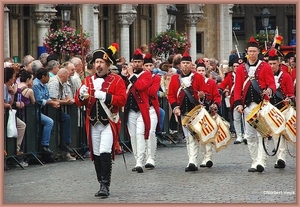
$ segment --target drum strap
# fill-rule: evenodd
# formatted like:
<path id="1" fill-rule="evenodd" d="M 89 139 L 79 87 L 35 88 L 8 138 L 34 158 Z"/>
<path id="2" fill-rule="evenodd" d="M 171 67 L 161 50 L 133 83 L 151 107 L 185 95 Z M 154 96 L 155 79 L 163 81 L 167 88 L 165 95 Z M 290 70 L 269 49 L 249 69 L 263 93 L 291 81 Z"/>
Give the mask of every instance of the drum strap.
<path id="1" fill-rule="evenodd" d="M 196 106 L 197 105 L 195 100 L 192 96 L 190 92 L 189 92 L 187 88 L 183 88 L 184 91 L 190 102 Z"/>
<path id="2" fill-rule="evenodd" d="M 262 140 L 263 138 L 262 142 L 265 153 L 269 156 L 275 156 L 276 155 L 279 148 L 280 140 L 281 142 L 281 135 L 282 137 L 281 133 L 280 136 L 279 136 L 277 145 L 274 151 L 273 150 L 273 154 L 269 154 L 269 152 L 268 152 L 266 147 L 265 144 L 265 139 L 269 140 L 267 139 L 269 138 L 265 138 L 261 137 Z"/>
<path id="3" fill-rule="evenodd" d="M 276 89 L 275 95 L 282 100 L 284 99 L 283 96 L 282 91 L 280 89 Z M 281 77 L 283 73 L 281 70 L 278 76 L 278 83 L 281 84 L 279 82 Z"/>
<path id="4" fill-rule="evenodd" d="M 258 83 L 256 79 L 254 78 L 250 78 L 250 80 L 254 89 L 260 94 L 261 94 L 261 91 Z M 246 70 L 249 71 L 249 65 L 247 64 L 245 64 Z M 261 62 L 258 62 L 258 66 L 260 63 Z"/>

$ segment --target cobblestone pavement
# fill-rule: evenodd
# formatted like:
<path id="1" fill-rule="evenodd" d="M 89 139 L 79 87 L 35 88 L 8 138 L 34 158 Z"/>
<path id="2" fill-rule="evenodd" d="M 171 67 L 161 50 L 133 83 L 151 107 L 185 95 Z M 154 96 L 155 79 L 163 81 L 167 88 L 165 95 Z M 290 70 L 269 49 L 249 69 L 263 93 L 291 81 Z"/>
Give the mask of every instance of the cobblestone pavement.
<path id="1" fill-rule="evenodd" d="M 111 186 L 110 188 L 111 196 L 105 200 L 94 197 L 94 193 L 100 188 L 97 182 L 93 164 L 87 157 L 85 161 L 59 162 L 43 165 L 30 165 L 24 170 L 17 167 L 4 172 L 4 204 L 11 203 L 80 203 L 84 204 L 105 203 L 200 203 L 296 203 L 296 159 L 287 154 L 287 165 L 285 169 L 274 169 L 275 157 L 268 157 L 266 170 L 262 173 L 251 173 L 247 172 L 250 162 L 250 157 L 246 144 L 235 145 L 232 143 L 225 149 L 213 154 L 213 168 L 201 168 L 196 172 L 185 172 L 184 169 L 188 162 L 186 146 L 182 144 L 173 147 L 158 147 L 156 168 L 152 170 L 144 170 L 144 174 L 130 171 L 134 165 L 133 155 L 128 152 L 125 155 L 128 170 L 126 170 L 122 155 L 118 155 L 113 165 Z M 289 145 L 291 152 L 295 154 L 295 147 Z M 202 158 L 199 156 L 199 164 Z"/>

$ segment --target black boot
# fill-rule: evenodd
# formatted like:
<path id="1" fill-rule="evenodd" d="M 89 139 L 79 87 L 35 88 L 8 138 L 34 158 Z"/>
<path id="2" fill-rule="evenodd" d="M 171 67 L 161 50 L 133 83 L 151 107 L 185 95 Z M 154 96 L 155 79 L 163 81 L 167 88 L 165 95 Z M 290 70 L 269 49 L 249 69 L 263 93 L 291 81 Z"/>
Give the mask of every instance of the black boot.
<path id="1" fill-rule="evenodd" d="M 102 179 L 101 176 L 101 163 L 100 156 L 94 155 L 93 154 L 94 159 L 94 163 L 97 179 L 100 184 L 101 184 Z M 100 189 L 99 191 L 95 193 L 95 197 L 99 197 L 100 195 L 99 196 Z"/>
<path id="2" fill-rule="evenodd" d="M 102 153 L 100 154 L 101 170 L 101 174 L 100 189 L 98 193 L 98 197 L 99 196 L 103 198 L 107 198 L 109 195 L 109 190 L 111 175 L 112 162 L 111 153 Z"/>

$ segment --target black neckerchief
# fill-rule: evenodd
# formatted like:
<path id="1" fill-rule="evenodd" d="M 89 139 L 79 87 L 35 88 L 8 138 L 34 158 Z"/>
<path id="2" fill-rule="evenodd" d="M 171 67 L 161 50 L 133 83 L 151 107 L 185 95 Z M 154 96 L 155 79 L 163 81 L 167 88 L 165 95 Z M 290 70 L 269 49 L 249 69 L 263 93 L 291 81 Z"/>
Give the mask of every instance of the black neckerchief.
<path id="1" fill-rule="evenodd" d="M 256 66 L 259 60 L 258 58 L 257 60 L 254 64 L 250 64 L 248 60 L 247 64 L 250 66 L 248 67 L 252 66 Z"/>
<path id="2" fill-rule="evenodd" d="M 187 75 L 184 75 L 182 72 L 181 75 L 182 78 L 187 77 L 191 74 L 191 70 Z"/>
<path id="3" fill-rule="evenodd" d="M 135 74 L 139 74 L 144 70 L 142 69 L 138 69 L 133 73 Z"/>
<path id="4" fill-rule="evenodd" d="M 94 79 L 101 78 L 105 79 L 111 72 L 109 71 L 108 73 L 101 77 L 100 77 L 96 74 L 94 75 Z"/>

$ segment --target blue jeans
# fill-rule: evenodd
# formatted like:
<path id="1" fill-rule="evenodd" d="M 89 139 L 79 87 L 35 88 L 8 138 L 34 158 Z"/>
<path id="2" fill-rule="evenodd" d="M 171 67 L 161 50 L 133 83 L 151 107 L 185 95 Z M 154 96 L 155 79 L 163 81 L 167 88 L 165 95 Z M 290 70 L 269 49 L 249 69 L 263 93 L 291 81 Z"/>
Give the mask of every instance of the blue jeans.
<path id="1" fill-rule="evenodd" d="M 67 144 L 71 143 L 71 125 L 70 116 L 67 114 L 63 112 L 61 114 L 61 144 Z"/>
<path id="2" fill-rule="evenodd" d="M 48 146 L 49 146 L 50 139 L 51 133 L 53 126 L 54 123 L 52 119 L 49 117 L 41 113 L 41 123 L 43 126 L 43 132 L 41 140 L 41 145 Z"/>
<path id="3" fill-rule="evenodd" d="M 160 108 L 159 107 L 160 111 L 159 114 L 160 112 L 160 121 L 159 119 L 160 131 L 158 132 L 162 132 L 163 126 L 164 128 L 164 123 L 165 113 L 164 109 Z"/>

